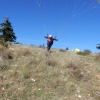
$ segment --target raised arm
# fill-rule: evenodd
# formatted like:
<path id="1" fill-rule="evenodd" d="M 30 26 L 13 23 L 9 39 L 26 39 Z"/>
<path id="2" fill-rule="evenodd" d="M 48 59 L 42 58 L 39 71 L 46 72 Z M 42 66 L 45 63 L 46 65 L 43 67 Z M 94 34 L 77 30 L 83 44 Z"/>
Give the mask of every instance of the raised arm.
<path id="1" fill-rule="evenodd" d="M 45 36 L 43 37 L 48 38 L 48 36 Z"/>
<path id="2" fill-rule="evenodd" d="M 58 39 L 54 38 L 53 39 L 53 40 L 58 41 Z"/>

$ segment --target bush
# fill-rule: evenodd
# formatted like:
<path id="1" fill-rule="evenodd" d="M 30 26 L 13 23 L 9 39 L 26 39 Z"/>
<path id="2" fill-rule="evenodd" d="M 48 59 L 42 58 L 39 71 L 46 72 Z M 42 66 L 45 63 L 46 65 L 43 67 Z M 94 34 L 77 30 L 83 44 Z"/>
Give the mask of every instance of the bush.
<path id="1" fill-rule="evenodd" d="M 89 50 L 85 50 L 82 52 L 77 52 L 77 54 L 85 56 L 90 55 L 91 51 Z"/>
<path id="2" fill-rule="evenodd" d="M 66 50 L 62 49 L 58 50 L 61 52 L 66 52 Z"/>
<path id="3" fill-rule="evenodd" d="M 82 52 L 89 54 L 92 52 L 89 50 L 85 50 Z"/>
<path id="4" fill-rule="evenodd" d="M 13 53 L 9 50 L 3 47 L 0 47 L 0 55 L 2 59 L 13 59 Z"/>

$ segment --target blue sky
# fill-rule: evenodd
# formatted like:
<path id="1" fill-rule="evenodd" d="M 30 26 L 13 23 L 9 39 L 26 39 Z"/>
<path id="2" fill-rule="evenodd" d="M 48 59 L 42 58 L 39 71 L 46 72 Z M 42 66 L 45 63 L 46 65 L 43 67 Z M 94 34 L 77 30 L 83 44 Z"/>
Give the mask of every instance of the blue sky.
<path id="1" fill-rule="evenodd" d="M 43 37 L 48 34 L 46 33 L 53 35 L 54 37 L 57 36 L 58 40 L 57 42 L 55 41 L 52 47 L 55 48 L 65 49 L 67 47 L 71 50 L 77 48 L 78 48 L 83 51 L 83 50 L 87 49 L 92 51 L 93 52 L 98 52 L 100 51 L 96 49 L 96 44 L 100 43 L 100 4 L 98 1 L 100 0 L 0 0 L 0 23 L 4 22 L 6 16 L 10 18 L 9 19 L 11 23 L 14 30 L 16 37 L 17 35 L 17 39 L 16 41 L 27 45 L 31 45 L 32 44 L 38 46 L 44 44 L 46 45 L 47 40 Z"/>

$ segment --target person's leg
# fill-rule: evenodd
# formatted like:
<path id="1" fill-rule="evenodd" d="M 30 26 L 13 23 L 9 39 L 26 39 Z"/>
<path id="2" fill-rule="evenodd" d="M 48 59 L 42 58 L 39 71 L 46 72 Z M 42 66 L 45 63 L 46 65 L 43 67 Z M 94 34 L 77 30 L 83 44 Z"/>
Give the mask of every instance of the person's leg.
<path id="1" fill-rule="evenodd" d="M 50 43 L 49 46 L 49 51 L 51 47 L 53 43 Z"/>
<path id="2" fill-rule="evenodd" d="M 50 49 L 50 43 L 48 41 L 47 46 L 47 51 L 51 50 Z"/>
<path id="3" fill-rule="evenodd" d="M 51 43 L 47 42 L 47 50 L 49 51 L 51 47 L 53 44 L 54 43 Z"/>

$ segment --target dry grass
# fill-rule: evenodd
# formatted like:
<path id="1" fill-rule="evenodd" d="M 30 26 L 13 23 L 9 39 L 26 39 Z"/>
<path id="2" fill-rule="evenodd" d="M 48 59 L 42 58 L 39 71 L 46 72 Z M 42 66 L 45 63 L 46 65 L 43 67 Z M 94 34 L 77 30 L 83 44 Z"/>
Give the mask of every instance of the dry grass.
<path id="1" fill-rule="evenodd" d="M 95 61 L 96 56 L 90 56 L 92 55 L 85 56 L 79 55 L 75 53 L 70 51 L 64 52 L 60 52 L 60 51 L 56 49 L 52 49 L 51 52 L 47 52 L 47 51 L 46 47 L 45 49 L 33 46 L 27 46 L 18 44 L 14 44 L 9 47 L 13 49 L 6 49 L 2 47 L 0 47 L 1 56 L 0 63 L 0 100 L 100 100 L 100 62 L 96 60 Z M 12 57 L 11 59 L 7 56 L 9 55 Z M 10 55 L 9 51 L 10 52 L 12 53 Z M 96 58 L 99 59 L 99 58 L 100 57 Z"/>

